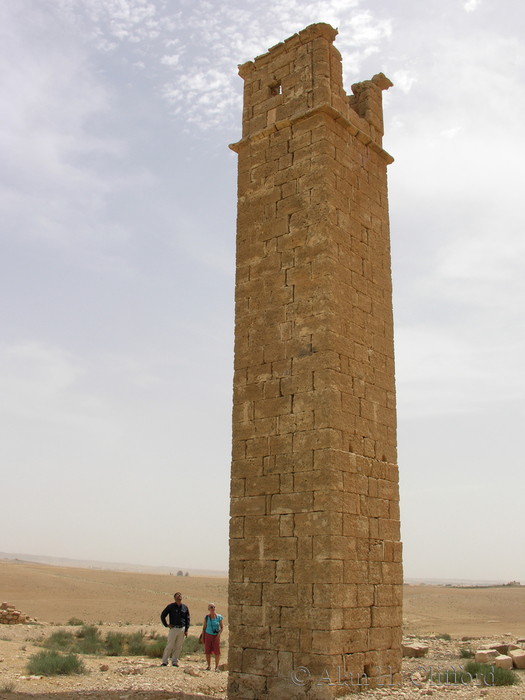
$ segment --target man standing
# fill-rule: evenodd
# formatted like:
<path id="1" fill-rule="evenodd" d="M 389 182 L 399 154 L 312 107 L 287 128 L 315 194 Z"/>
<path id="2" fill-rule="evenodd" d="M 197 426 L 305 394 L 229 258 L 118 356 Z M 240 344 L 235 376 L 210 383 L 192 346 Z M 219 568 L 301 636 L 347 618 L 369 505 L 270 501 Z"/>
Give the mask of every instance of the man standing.
<path id="1" fill-rule="evenodd" d="M 167 666 L 170 658 L 173 666 L 178 666 L 178 661 L 184 638 L 187 637 L 190 624 L 190 615 L 189 610 L 186 605 L 182 604 L 182 595 L 179 591 L 174 594 L 175 602 L 168 605 L 162 612 L 160 617 L 163 625 L 169 628 L 167 644 L 162 659 L 162 666 Z M 169 623 L 166 622 L 166 616 L 169 616 Z"/>

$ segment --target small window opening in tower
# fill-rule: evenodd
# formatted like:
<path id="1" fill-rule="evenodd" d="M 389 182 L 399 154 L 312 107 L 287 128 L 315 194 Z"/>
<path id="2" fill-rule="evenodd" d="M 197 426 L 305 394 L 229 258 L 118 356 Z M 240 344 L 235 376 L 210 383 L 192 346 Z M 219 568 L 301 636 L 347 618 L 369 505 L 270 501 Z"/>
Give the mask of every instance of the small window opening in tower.
<path id="1" fill-rule="evenodd" d="M 280 81 L 276 81 L 270 85 L 270 91 L 272 96 L 278 95 L 282 94 L 282 88 L 281 83 Z"/>

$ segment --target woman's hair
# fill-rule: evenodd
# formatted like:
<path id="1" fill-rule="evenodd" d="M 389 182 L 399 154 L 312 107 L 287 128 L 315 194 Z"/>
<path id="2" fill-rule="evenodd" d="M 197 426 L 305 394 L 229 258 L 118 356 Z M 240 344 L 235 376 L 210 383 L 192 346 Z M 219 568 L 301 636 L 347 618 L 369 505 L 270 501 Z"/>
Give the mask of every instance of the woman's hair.
<path id="1" fill-rule="evenodd" d="M 212 608 L 210 607 L 215 607 L 215 603 L 211 602 L 208 605 L 208 609 Z"/>

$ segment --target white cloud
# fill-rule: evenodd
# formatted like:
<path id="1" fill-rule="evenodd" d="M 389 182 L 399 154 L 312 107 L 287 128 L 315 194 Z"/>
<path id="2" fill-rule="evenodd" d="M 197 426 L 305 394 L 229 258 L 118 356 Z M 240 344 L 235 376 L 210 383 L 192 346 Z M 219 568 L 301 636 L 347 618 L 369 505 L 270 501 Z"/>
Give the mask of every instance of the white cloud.
<path id="1" fill-rule="evenodd" d="M 476 10 L 480 4 L 480 0 L 466 0 L 463 5 L 464 9 L 468 12 L 472 12 Z"/>
<path id="2" fill-rule="evenodd" d="M 327 22 L 340 29 L 337 45 L 343 54 L 345 72 L 356 72 L 363 60 L 379 51 L 381 45 L 393 35 L 391 19 L 379 17 L 368 10 L 357 10 L 364 0 L 320 0 L 306 3 L 295 0 L 272 0 L 264 5 L 254 0 L 243 2 L 238 0 L 222 5 L 200 1 L 176 5 L 173 12 L 170 4 L 161 9 L 159 3 L 136 0 L 88 0 L 79 9 L 75 0 L 60 0 L 62 11 L 78 20 L 72 10 L 81 9 L 87 23 L 84 28 L 85 38 L 93 41 L 100 51 L 135 50 L 141 53 L 140 61 L 145 62 L 144 51 L 147 56 L 147 66 L 156 72 L 158 64 L 173 72 L 173 79 L 166 78 L 162 93 L 169 102 L 176 105 L 174 115 L 184 114 L 192 123 L 208 129 L 212 126 L 226 126 L 238 111 L 243 84 L 237 75 L 237 64 L 250 60 L 309 24 L 317 22 Z M 165 49 L 174 45 L 185 45 L 185 59 L 179 54 L 166 54 Z"/>
<path id="3" fill-rule="evenodd" d="M 461 131 L 461 127 L 457 126 L 459 127 L 454 127 L 444 130 L 443 131 L 438 134 L 446 138 L 452 138 L 456 136 Z"/>
<path id="4" fill-rule="evenodd" d="M 178 64 L 181 56 L 174 54 L 170 55 L 166 55 L 162 57 L 161 62 L 163 65 L 174 66 Z"/>
<path id="5" fill-rule="evenodd" d="M 409 93 L 417 79 L 416 74 L 409 70 L 405 70 L 401 69 L 396 71 L 392 75 L 392 81 L 395 87 L 400 89 L 405 93 Z"/>

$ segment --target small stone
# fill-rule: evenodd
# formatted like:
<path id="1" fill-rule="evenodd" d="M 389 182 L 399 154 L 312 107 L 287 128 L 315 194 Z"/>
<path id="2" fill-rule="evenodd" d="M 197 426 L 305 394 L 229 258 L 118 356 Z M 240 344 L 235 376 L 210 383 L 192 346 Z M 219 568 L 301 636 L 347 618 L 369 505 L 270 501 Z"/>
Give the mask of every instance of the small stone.
<path id="1" fill-rule="evenodd" d="M 199 677 L 203 674 L 200 674 L 197 670 L 192 667 L 189 667 L 184 669 L 184 673 L 189 675 L 193 677 Z"/>

